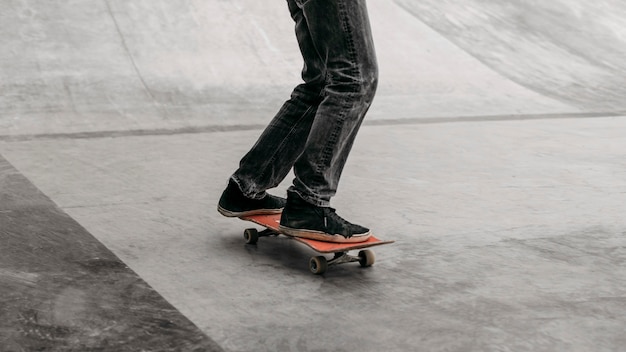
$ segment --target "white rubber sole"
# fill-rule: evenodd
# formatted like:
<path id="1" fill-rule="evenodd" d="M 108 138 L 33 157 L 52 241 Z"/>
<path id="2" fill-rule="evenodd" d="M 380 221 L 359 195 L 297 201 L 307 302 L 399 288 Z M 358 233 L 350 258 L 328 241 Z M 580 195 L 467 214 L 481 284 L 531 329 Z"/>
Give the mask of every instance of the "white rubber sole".
<path id="1" fill-rule="evenodd" d="M 282 208 L 280 209 L 257 209 L 249 211 L 240 212 L 236 212 L 230 211 L 225 209 L 218 205 L 218 212 L 226 217 L 243 217 L 247 216 L 260 215 L 279 214 L 282 212 Z"/>
<path id="2" fill-rule="evenodd" d="M 367 241 L 371 236 L 371 232 L 354 236 L 347 238 L 341 235 L 337 234 L 332 235 L 319 231 L 308 230 L 302 229 L 296 229 L 287 227 L 280 225 L 279 230 L 283 233 L 290 236 L 309 239 L 326 242 L 339 243 L 358 243 Z"/>

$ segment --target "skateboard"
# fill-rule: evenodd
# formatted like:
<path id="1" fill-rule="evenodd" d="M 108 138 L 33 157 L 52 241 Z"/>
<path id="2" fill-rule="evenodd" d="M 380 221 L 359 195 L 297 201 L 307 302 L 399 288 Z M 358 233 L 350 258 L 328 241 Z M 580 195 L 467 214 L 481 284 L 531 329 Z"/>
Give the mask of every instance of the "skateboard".
<path id="1" fill-rule="evenodd" d="M 281 232 L 279 228 L 281 214 L 271 214 L 267 215 L 254 215 L 241 217 L 242 220 L 249 221 L 266 228 L 260 232 L 254 228 L 249 228 L 244 231 L 244 238 L 247 244 L 256 244 L 259 238 L 263 237 L 283 235 L 306 245 L 315 251 L 322 254 L 334 254 L 333 259 L 328 259 L 323 255 L 311 257 L 309 261 L 309 268 L 312 273 L 319 275 L 325 273 L 330 266 L 353 262 L 359 262 L 362 267 L 369 267 L 373 265 L 375 261 L 375 257 L 374 252 L 366 248 L 392 243 L 396 241 L 384 241 L 372 236 L 367 241 L 355 243 L 341 243 L 327 242 L 291 236 Z M 348 254 L 348 251 L 361 249 L 357 256 Z"/>

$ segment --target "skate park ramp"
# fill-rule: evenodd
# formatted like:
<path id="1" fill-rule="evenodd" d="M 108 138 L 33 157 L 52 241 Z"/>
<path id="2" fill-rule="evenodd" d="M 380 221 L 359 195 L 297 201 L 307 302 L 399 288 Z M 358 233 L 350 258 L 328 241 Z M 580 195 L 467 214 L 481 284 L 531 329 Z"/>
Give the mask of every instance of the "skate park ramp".
<path id="1" fill-rule="evenodd" d="M 213 126 L 263 125 L 298 82 L 302 64 L 285 2 L 233 1 L 177 2 L 147 1 L 100 1 L 93 3 L 70 1 L 39 2 L 29 1 L 3 1 L 1 70 L 0 123 L 2 135 L 12 135 L 209 127 Z M 592 3 L 580 1 L 465 1 L 373 1 L 369 4 L 381 69 L 381 84 L 369 120 L 505 115 L 535 115 L 559 113 L 609 113 L 626 110 L 624 11 L 623 2 L 606 0 Z"/>
<path id="2" fill-rule="evenodd" d="M 342 216 L 371 227 L 376 236 L 397 242 L 377 249 L 376 266 L 366 269 L 348 265 L 333 268 L 323 276 L 311 276 L 305 264 L 312 252 L 283 237 L 245 246 L 241 234 L 248 224 L 219 216 L 214 208 L 230 174 L 300 79 L 302 62 L 285 2 L 249 0 L 165 1 L 66 1 L 0 0 L 0 318 L 0 350 L 208 351 L 558 351 L 621 350 L 625 344 L 626 220 L 622 213 L 626 198 L 626 2 L 615 0 L 582 1 L 368 0 L 380 69 L 379 91 L 354 146 L 333 205 Z M 284 195 L 291 181 L 289 177 L 272 193 Z"/>

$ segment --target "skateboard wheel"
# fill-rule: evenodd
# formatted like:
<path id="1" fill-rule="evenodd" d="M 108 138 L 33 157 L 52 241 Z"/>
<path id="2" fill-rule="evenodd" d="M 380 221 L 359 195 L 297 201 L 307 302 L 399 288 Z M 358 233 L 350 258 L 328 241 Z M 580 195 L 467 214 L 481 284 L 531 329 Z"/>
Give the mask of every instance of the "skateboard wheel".
<path id="1" fill-rule="evenodd" d="M 247 244 L 256 244 L 258 240 L 259 237 L 258 232 L 257 230 L 253 228 L 249 228 L 244 231 L 244 238 Z"/>
<path id="2" fill-rule="evenodd" d="M 312 273 L 317 275 L 322 274 L 326 271 L 328 266 L 327 259 L 323 256 L 315 256 L 310 259 L 309 264 L 309 268 Z"/>
<path id="3" fill-rule="evenodd" d="M 359 262 L 362 267 L 368 267 L 373 265 L 375 261 L 375 256 L 373 251 L 369 250 L 363 250 L 358 253 L 359 261 Z"/>

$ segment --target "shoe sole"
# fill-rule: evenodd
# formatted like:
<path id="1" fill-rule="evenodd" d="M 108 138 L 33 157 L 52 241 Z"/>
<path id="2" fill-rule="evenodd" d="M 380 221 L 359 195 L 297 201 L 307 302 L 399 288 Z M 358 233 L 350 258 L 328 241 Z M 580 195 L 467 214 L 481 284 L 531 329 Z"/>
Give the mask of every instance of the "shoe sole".
<path id="1" fill-rule="evenodd" d="M 280 225 L 279 230 L 286 235 L 294 237 L 309 239 L 326 242 L 339 243 L 358 243 L 367 241 L 371 236 L 371 232 L 367 232 L 366 234 L 353 235 L 352 237 L 348 238 L 338 234 L 331 235 L 327 233 L 319 231 L 292 228 Z"/>
<path id="2" fill-rule="evenodd" d="M 283 208 L 277 209 L 257 209 L 248 211 L 240 212 L 236 212 L 225 209 L 218 205 L 218 212 L 226 217 L 241 217 L 259 215 L 263 215 L 278 214 L 282 213 Z"/>

